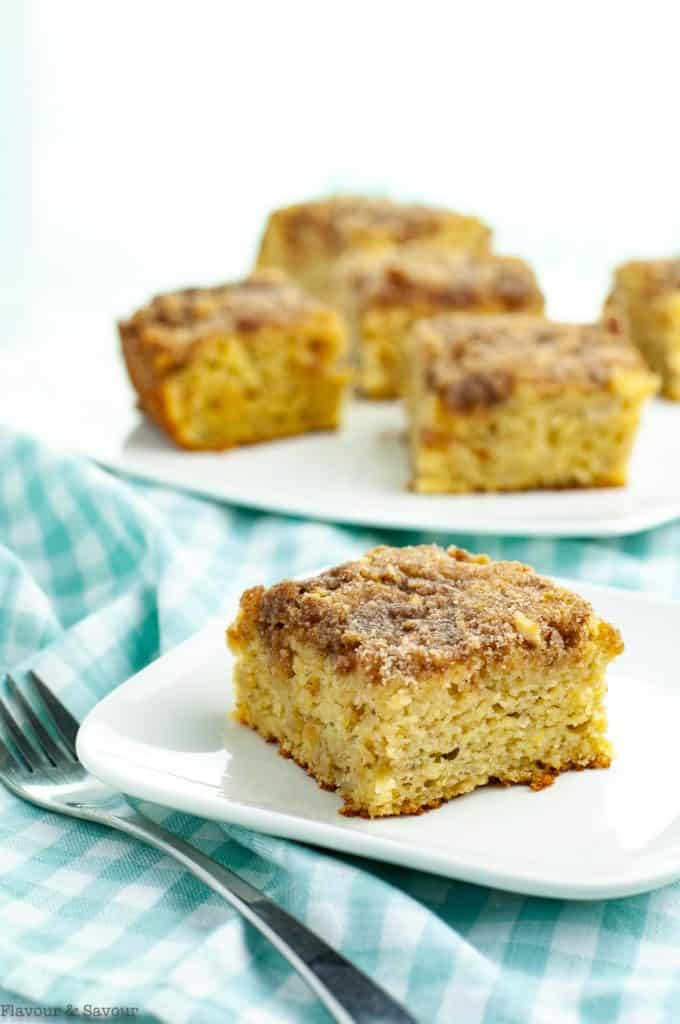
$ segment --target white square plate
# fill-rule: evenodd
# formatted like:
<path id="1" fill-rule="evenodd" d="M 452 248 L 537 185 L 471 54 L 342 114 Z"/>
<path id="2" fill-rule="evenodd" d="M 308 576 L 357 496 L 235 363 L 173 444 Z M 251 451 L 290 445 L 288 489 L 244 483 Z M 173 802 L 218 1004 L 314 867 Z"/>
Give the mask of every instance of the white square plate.
<path id="1" fill-rule="evenodd" d="M 278 757 L 275 747 L 226 717 L 232 702 L 229 655 L 223 638 L 226 619 L 209 623 L 203 630 L 111 693 L 87 716 L 77 739 L 82 762 L 101 779 L 133 796 L 220 821 L 447 876 L 527 894 L 577 899 L 611 898 L 645 891 L 680 878 L 680 796 L 677 734 L 680 726 L 680 689 L 677 665 L 680 603 L 577 582 L 567 584 L 593 602 L 598 612 L 621 628 L 627 649 L 610 672 L 610 733 L 618 753 L 610 770 L 566 774 L 540 793 L 524 787 L 480 789 L 421 816 L 371 820 L 341 817 L 339 797 L 323 790 L 291 761 Z"/>

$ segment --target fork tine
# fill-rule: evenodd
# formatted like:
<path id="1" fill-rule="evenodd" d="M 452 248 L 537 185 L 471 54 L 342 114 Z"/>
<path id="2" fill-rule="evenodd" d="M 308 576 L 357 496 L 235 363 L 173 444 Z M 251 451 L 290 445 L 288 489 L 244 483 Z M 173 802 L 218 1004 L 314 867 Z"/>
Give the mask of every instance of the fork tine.
<path id="1" fill-rule="evenodd" d="M 11 738 L 14 745 L 18 750 L 26 766 L 30 771 L 34 771 L 34 767 L 43 759 L 26 738 L 3 700 L 0 697 L 0 719 L 4 724 L 7 732 Z"/>
<path id="2" fill-rule="evenodd" d="M 4 776 L 11 779 L 19 775 L 23 769 L 23 765 L 17 758 L 13 756 L 11 752 L 4 742 L 0 738 L 0 779 Z"/>
<path id="3" fill-rule="evenodd" d="M 45 708 L 50 714 L 52 723 L 69 752 L 76 761 L 78 760 L 75 746 L 79 723 L 63 704 L 59 700 L 35 671 L 31 670 L 29 674 L 30 681 L 40 697 Z"/>
<path id="4" fill-rule="evenodd" d="M 55 742 L 45 727 L 39 719 L 20 690 L 15 680 L 8 674 L 6 678 L 9 691 L 15 703 L 23 716 L 29 723 L 40 748 L 55 767 L 64 762 L 65 754 Z"/>

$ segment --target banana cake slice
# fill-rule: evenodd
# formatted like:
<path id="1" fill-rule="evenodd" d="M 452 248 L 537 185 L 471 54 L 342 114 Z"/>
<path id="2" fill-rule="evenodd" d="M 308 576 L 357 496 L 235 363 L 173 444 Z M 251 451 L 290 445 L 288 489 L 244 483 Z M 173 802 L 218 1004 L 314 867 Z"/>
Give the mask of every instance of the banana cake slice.
<path id="1" fill-rule="evenodd" d="M 236 719 L 254 729 L 309 772 L 322 787 L 337 790 L 344 801 L 343 814 L 371 817 L 419 813 L 490 782 L 525 783 L 541 789 L 567 769 L 608 768 L 612 751 L 606 736 L 605 669 L 624 648 L 618 631 L 596 615 L 588 602 L 517 562 L 495 562 L 455 547 L 446 550 L 433 545 L 398 548 L 378 547 L 359 558 L 305 580 L 249 589 L 242 596 L 238 616 L 228 631 L 228 642 L 235 658 Z"/>
<path id="2" fill-rule="evenodd" d="M 662 394 L 669 399 L 680 401 L 680 257 L 675 259 L 635 260 L 618 267 L 615 273 L 614 284 L 605 307 L 605 319 L 616 329 L 622 330 L 638 348 L 651 369 L 660 376 L 662 383 Z"/>
<path id="3" fill-rule="evenodd" d="M 190 449 L 220 450 L 286 436 L 338 428 L 350 376 L 345 359 L 346 334 L 337 314 L 274 271 L 260 271 L 241 281 L 205 288 L 190 288 L 158 296 L 119 324 L 122 352 L 142 410 L 180 446 Z"/>
<path id="4" fill-rule="evenodd" d="M 449 247 L 413 244 L 384 252 L 352 253 L 338 264 L 337 277 L 340 309 L 346 319 L 358 364 L 357 385 L 363 394 L 372 398 L 396 398 L 406 391 L 408 378 L 407 337 L 409 330 L 417 321 L 444 313 L 543 313 L 544 299 L 532 269 L 524 260 L 512 256 L 480 255 Z"/>
<path id="5" fill-rule="evenodd" d="M 614 487 L 626 484 L 630 458 L 643 407 L 659 386 L 657 378 L 648 370 L 637 350 L 624 338 L 597 324 L 554 323 L 541 317 L 516 313 L 481 316 L 468 314 L 444 315 L 416 323 L 408 337 L 409 368 L 407 401 L 413 490 L 426 493 L 526 490 L 544 488 Z"/>
<path id="6" fill-rule="evenodd" d="M 300 203 L 273 211 L 268 218 L 258 254 L 258 267 L 278 267 L 308 291 L 334 306 L 338 297 L 335 277 L 338 261 L 351 252 L 378 252 L 416 243 L 483 253 L 489 250 L 491 230 L 477 218 L 445 209 L 417 203 L 395 201 L 383 196 L 338 195 Z"/>

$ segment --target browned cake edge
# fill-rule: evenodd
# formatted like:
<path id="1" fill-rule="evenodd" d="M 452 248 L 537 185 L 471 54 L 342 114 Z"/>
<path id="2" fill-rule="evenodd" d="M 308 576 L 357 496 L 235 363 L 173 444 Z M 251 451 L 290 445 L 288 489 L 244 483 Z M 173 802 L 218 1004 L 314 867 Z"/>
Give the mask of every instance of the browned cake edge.
<path id="1" fill-rule="evenodd" d="M 119 323 L 118 328 L 123 358 L 132 384 L 137 394 L 138 405 L 162 430 L 166 432 L 177 445 L 184 448 L 188 447 L 177 430 L 173 420 L 168 413 L 162 385 L 164 374 L 158 371 L 155 358 L 151 358 L 137 332 L 128 330 L 126 323 Z"/>

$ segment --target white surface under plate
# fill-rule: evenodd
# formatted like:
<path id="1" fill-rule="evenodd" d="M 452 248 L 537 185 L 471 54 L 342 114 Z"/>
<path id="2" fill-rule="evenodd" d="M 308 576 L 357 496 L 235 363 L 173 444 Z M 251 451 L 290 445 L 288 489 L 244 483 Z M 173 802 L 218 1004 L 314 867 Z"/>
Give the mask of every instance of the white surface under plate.
<path id="1" fill-rule="evenodd" d="M 298 766 L 278 756 L 275 747 L 226 717 L 232 702 L 230 660 L 224 644 L 224 621 L 216 621 L 113 692 L 90 713 L 79 732 L 78 747 L 83 762 L 99 777 L 129 794 L 211 819 L 464 880 L 523 893 L 577 899 L 609 898 L 646 891 L 680 877 L 680 788 L 678 784 L 677 732 L 680 725 L 680 691 L 677 674 L 677 637 L 680 630 L 680 603 L 578 583 L 570 585 L 593 603 L 598 612 L 621 628 L 627 649 L 610 672 L 610 733 L 618 753 L 610 770 L 567 773 L 544 791 L 534 792 L 525 787 L 480 789 L 421 816 L 367 820 L 340 816 L 338 795 L 321 790 Z"/>

